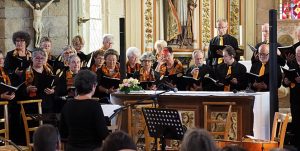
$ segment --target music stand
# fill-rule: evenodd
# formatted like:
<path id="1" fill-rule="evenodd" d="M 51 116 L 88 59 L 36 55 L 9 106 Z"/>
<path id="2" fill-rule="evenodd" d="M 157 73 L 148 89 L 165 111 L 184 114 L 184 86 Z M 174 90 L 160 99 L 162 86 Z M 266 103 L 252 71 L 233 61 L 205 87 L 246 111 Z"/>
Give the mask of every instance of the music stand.
<path id="1" fill-rule="evenodd" d="M 148 108 L 142 108 L 142 109 L 146 123 L 149 133 L 150 136 L 155 138 L 156 141 L 158 137 L 162 140 L 160 140 L 162 147 L 162 151 L 165 151 L 166 144 L 165 139 L 169 139 L 182 140 L 184 134 L 184 130 L 180 119 L 178 111 L 174 109 Z"/>

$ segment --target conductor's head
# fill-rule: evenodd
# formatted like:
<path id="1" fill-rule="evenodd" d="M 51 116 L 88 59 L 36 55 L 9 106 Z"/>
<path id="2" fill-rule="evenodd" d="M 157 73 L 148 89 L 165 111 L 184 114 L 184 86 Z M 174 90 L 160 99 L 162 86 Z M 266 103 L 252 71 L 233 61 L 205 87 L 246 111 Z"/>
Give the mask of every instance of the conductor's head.
<path id="1" fill-rule="evenodd" d="M 74 84 L 78 95 L 82 95 L 91 94 L 91 97 L 94 93 L 97 85 L 97 77 L 95 73 L 89 70 L 82 70 L 78 72 L 78 73 L 75 77 L 75 82 Z"/>

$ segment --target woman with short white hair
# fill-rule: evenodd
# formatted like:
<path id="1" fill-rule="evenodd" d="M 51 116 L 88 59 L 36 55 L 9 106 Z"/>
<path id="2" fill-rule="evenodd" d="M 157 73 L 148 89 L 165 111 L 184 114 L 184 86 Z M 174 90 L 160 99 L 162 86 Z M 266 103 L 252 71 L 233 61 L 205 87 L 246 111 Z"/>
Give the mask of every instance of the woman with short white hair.
<path id="1" fill-rule="evenodd" d="M 126 69 L 127 76 L 128 78 L 133 76 L 133 73 L 140 70 L 141 66 L 140 62 L 139 64 L 139 59 L 137 58 L 140 58 L 141 51 L 138 48 L 134 47 L 129 47 L 126 52 L 126 55 L 128 60 L 126 64 L 126 67 L 127 71 Z"/>
<path id="2" fill-rule="evenodd" d="M 155 43 L 154 48 L 155 50 L 153 54 L 156 56 L 156 60 L 159 60 L 162 56 L 162 54 L 161 54 L 163 49 L 166 47 L 167 47 L 167 42 L 164 40 L 157 40 Z M 157 61 L 155 63 L 154 61 L 153 68 L 154 69 L 155 69 L 158 63 Z"/>

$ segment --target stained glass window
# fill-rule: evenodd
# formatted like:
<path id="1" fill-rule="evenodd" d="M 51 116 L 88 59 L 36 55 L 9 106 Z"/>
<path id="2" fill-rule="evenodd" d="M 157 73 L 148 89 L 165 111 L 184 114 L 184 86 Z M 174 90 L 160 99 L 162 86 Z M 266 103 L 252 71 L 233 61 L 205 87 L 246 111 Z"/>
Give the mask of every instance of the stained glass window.
<path id="1" fill-rule="evenodd" d="M 294 20 L 296 19 L 300 19 L 300 0 L 279 0 L 279 11 L 280 19 L 290 19 Z"/>

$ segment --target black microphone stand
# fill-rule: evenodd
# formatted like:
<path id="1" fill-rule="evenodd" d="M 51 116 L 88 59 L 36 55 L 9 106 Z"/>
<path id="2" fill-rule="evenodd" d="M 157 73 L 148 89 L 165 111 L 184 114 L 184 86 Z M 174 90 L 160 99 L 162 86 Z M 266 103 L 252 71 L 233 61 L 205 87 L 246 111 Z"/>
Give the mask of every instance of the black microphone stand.
<path id="1" fill-rule="evenodd" d="M 154 104 L 155 109 L 156 108 L 158 103 L 158 97 L 163 94 L 168 92 L 171 90 L 167 90 L 163 91 L 159 93 L 151 95 L 150 96 L 143 99 L 141 99 L 136 102 L 132 104 L 129 104 L 125 106 L 123 106 L 113 111 L 115 112 L 109 117 L 109 120 L 111 120 L 122 111 L 126 110 L 127 108 L 132 107 L 141 103 L 145 101 L 146 100 L 153 100 Z"/>
<path id="2" fill-rule="evenodd" d="M 150 95 L 150 96 L 143 99 L 141 99 L 136 102 L 132 104 L 129 104 L 125 106 L 119 108 L 115 110 L 114 111 L 114 112 L 109 118 L 110 121 L 117 115 L 121 112 L 125 110 L 130 107 L 132 107 L 141 103 L 145 101 L 146 100 L 153 100 L 154 104 L 155 109 L 156 108 L 158 104 L 158 97 L 163 94 L 168 92 L 171 90 L 165 90 L 161 92 L 156 94 Z M 155 151 L 157 151 L 157 137 L 154 138 L 155 146 Z"/>
<path id="3" fill-rule="evenodd" d="M 14 147 L 19 151 L 23 151 L 23 149 L 21 148 L 13 142 L 12 141 L 1 136 L 0 135 L 0 140 L 4 142 L 6 142 L 10 144 Z"/>

